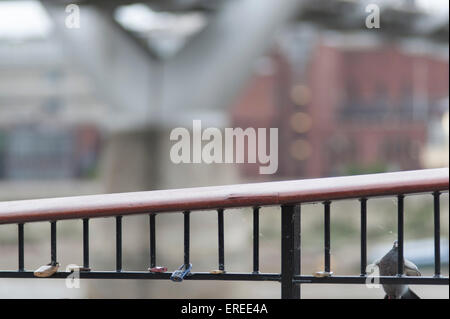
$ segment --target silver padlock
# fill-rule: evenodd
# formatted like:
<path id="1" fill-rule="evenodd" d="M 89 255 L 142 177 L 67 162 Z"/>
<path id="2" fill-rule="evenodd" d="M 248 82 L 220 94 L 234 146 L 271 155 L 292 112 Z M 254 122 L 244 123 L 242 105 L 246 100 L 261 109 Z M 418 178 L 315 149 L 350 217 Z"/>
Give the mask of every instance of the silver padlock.
<path id="1" fill-rule="evenodd" d="M 50 277 L 54 274 L 56 273 L 59 268 L 59 263 L 54 264 L 50 263 L 49 264 L 39 267 L 38 269 L 34 271 L 34 276 L 36 277 L 45 278 Z"/>

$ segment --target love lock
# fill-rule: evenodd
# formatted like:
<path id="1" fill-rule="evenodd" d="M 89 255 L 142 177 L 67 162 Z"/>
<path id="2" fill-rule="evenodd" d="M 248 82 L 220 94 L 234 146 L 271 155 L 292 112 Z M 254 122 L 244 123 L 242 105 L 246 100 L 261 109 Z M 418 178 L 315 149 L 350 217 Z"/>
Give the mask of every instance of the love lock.
<path id="1" fill-rule="evenodd" d="M 168 271 L 167 267 L 163 266 L 157 266 L 149 268 L 148 267 L 148 271 L 154 273 L 164 273 Z"/>
<path id="2" fill-rule="evenodd" d="M 329 277 L 333 275 L 333 272 L 317 271 L 319 272 L 314 273 L 314 277 L 319 278 Z"/>
<path id="3" fill-rule="evenodd" d="M 211 270 L 210 273 L 213 274 L 224 274 L 225 272 L 225 270 Z"/>
<path id="4" fill-rule="evenodd" d="M 49 264 L 39 267 L 38 269 L 34 271 L 34 276 L 44 278 L 49 277 L 56 273 L 59 267 L 59 263 L 54 264 L 50 263 Z"/>
<path id="5" fill-rule="evenodd" d="M 183 265 L 179 267 L 179 269 L 173 272 L 170 278 L 170 280 L 174 281 L 175 282 L 182 282 L 185 276 L 189 275 L 192 268 L 192 264 L 187 265 L 183 264 Z"/>

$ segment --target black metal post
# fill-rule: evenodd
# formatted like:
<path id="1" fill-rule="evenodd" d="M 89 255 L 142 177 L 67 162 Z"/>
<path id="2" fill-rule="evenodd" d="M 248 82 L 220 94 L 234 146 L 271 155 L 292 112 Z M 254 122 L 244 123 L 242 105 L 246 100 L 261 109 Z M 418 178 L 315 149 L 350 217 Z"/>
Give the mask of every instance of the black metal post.
<path id="1" fill-rule="evenodd" d="M 434 199 L 434 252 L 435 262 L 434 260 L 435 268 L 435 276 L 439 277 L 441 272 L 440 267 L 441 262 L 440 253 L 440 191 L 439 193 L 438 191 L 433 193 Z"/>
<path id="2" fill-rule="evenodd" d="M 254 207 L 253 210 L 253 272 L 258 274 L 259 270 L 259 211 L 260 207 Z"/>
<path id="3" fill-rule="evenodd" d="M 51 224 L 51 265 L 54 266 L 57 264 L 57 240 L 56 225 L 56 221 L 52 221 Z"/>
<path id="4" fill-rule="evenodd" d="M 300 285 L 294 283 L 294 275 L 300 275 L 301 271 L 300 252 L 300 244 L 301 240 L 300 235 L 300 205 L 283 205 L 281 208 L 281 236 L 282 234 L 281 243 L 281 298 L 284 299 L 296 299 L 300 298 Z"/>
<path id="5" fill-rule="evenodd" d="M 330 224 L 330 203 L 331 202 L 328 201 L 324 202 L 324 270 L 329 273 L 331 270 L 330 262 L 331 248 Z"/>
<path id="6" fill-rule="evenodd" d="M 156 267 L 156 234 L 155 230 L 156 214 L 150 214 L 149 217 L 149 224 L 150 250 L 150 266 L 151 268 Z"/>
<path id="7" fill-rule="evenodd" d="M 86 270 L 90 269 L 89 268 L 89 220 L 90 219 L 87 218 L 83 219 L 83 268 Z"/>
<path id="8" fill-rule="evenodd" d="M 122 271 L 122 216 L 116 216 L 116 271 L 118 272 Z"/>
<path id="9" fill-rule="evenodd" d="M 399 276 L 403 275 L 404 269 L 404 195 L 398 195 L 398 241 L 397 239 L 398 247 L 398 268 L 397 272 Z"/>
<path id="10" fill-rule="evenodd" d="M 366 198 L 362 198 L 360 199 L 361 205 L 361 221 L 360 219 L 361 224 L 360 229 L 361 227 L 361 240 L 360 238 L 361 246 L 361 261 L 360 265 L 361 267 L 360 272 L 362 276 L 366 276 L 367 260 L 367 200 Z"/>
<path id="11" fill-rule="evenodd" d="M 18 225 L 18 270 L 20 271 L 24 271 L 24 225 L 25 224 L 21 223 L 19 224 Z"/>
<path id="12" fill-rule="evenodd" d="M 223 216 L 224 211 L 223 209 L 219 209 L 217 210 L 218 214 L 218 244 L 219 264 L 219 270 L 225 271 L 224 260 L 224 214 Z"/>
<path id="13" fill-rule="evenodd" d="M 190 261 L 190 212 L 185 210 L 184 215 L 184 262 L 186 269 L 189 267 Z"/>

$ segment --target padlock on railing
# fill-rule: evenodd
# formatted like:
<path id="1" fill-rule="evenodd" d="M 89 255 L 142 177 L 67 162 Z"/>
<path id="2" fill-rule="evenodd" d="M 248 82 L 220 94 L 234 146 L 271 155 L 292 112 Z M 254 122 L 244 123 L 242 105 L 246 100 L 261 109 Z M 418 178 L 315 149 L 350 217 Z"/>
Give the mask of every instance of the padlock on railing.
<path id="1" fill-rule="evenodd" d="M 185 276 L 189 275 L 192 268 L 192 264 L 187 264 L 189 265 L 183 264 L 177 269 L 179 270 L 174 271 L 169 279 L 175 282 L 182 282 Z"/>
<path id="2" fill-rule="evenodd" d="M 318 278 L 322 278 L 329 277 L 333 275 L 333 272 L 318 271 L 318 272 L 313 273 L 314 277 Z"/>
<path id="3" fill-rule="evenodd" d="M 225 274 L 225 270 L 217 269 L 213 270 L 212 271 L 211 269 L 210 274 L 216 274 L 214 275 L 221 274 Z"/>
<path id="4" fill-rule="evenodd" d="M 38 269 L 34 271 L 34 276 L 37 277 L 45 278 L 50 277 L 57 272 L 57 271 L 59 267 L 59 263 L 49 263 L 49 264 L 39 267 Z"/>
<path id="5" fill-rule="evenodd" d="M 157 266 L 149 268 L 148 267 L 148 271 L 152 273 L 164 273 L 168 271 L 167 267 L 163 266 Z"/>

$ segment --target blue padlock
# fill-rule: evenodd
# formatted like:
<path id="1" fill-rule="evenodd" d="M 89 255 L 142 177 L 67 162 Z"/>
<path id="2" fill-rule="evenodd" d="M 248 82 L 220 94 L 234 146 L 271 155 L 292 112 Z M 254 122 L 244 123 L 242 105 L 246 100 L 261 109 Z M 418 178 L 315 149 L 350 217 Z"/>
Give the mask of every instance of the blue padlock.
<path id="1" fill-rule="evenodd" d="M 189 275 L 192 268 L 192 264 L 187 264 L 189 265 L 183 264 L 177 269 L 179 270 L 174 271 L 169 279 L 175 282 L 182 282 L 185 276 Z"/>

